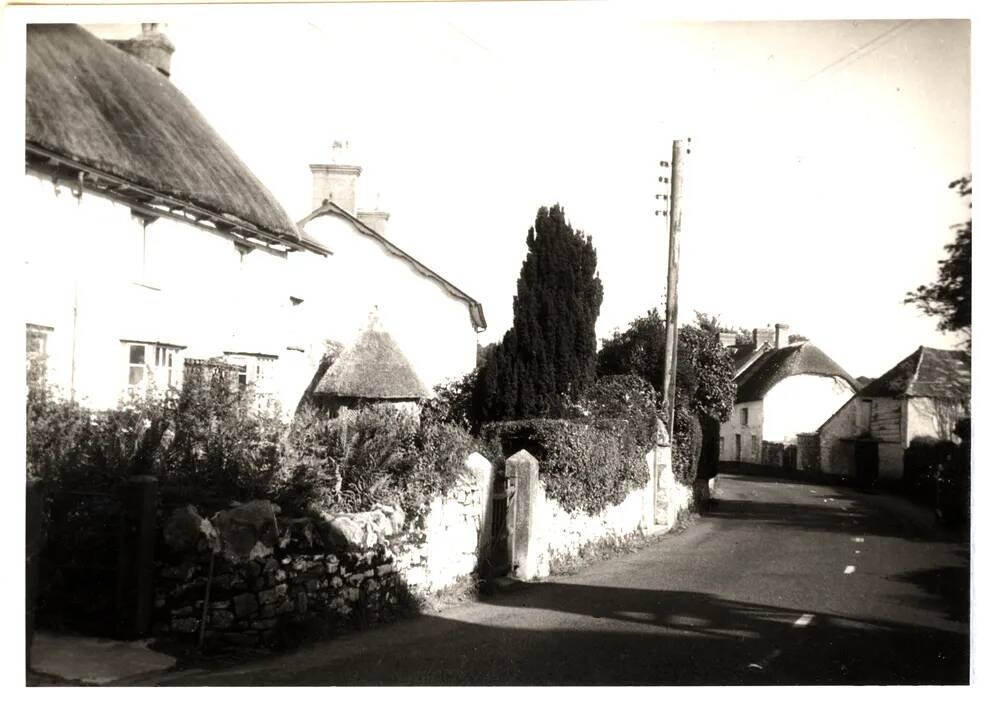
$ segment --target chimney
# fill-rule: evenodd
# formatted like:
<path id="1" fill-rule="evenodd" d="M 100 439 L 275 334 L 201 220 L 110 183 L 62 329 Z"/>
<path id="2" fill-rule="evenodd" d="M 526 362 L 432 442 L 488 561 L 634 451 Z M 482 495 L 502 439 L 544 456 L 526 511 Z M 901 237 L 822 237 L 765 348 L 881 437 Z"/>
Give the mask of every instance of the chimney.
<path id="1" fill-rule="evenodd" d="M 719 340 L 721 345 L 725 348 L 731 347 L 736 345 L 736 340 L 737 336 L 735 332 L 721 331 L 719 334 Z"/>
<path id="2" fill-rule="evenodd" d="M 330 163 L 309 164 L 313 175 L 313 209 L 319 208 L 324 200 L 328 200 L 352 215 L 356 215 L 355 204 L 357 180 L 361 173 L 361 167 L 342 163 L 337 160 L 349 146 L 349 143 L 333 142 L 333 157 Z"/>
<path id="3" fill-rule="evenodd" d="M 775 344 L 773 338 L 775 331 L 769 327 L 763 328 L 755 328 L 753 331 L 753 340 L 754 350 L 760 349 L 765 343 Z"/>
<path id="4" fill-rule="evenodd" d="M 387 212 L 379 210 L 372 210 L 370 211 L 358 211 L 357 215 L 358 219 L 364 223 L 381 236 L 385 236 L 386 229 L 390 214 Z"/>
<path id="5" fill-rule="evenodd" d="M 788 324 L 775 324 L 775 336 L 774 340 L 775 344 L 775 348 L 782 348 L 788 346 Z"/>
<path id="6" fill-rule="evenodd" d="M 142 30 L 141 34 L 133 38 L 125 40 L 107 40 L 110 44 L 134 56 L 165 76 L 169 78 L 171 60 L 175 48 L 167 36 L 160 31 L 161 23 L 142 23 Z"/>

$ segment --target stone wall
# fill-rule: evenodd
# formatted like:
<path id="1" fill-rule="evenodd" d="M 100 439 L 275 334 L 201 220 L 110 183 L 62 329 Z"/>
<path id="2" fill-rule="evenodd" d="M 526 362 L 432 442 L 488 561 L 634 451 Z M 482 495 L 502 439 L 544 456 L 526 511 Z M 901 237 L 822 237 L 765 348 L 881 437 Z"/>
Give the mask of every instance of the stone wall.
<path id="1" fill-rule="evenodd" d="M 493 469 L 482 455 L 472 454 L 454 488 L 432 501 L 420 529 L 405 521 L 398 509 L 379 507 L 370 512 L 294 519 L 280 517 L 278 508 L 266 501 L 255 501 L 203 519 L 190 507 L 175 510 L 163 531 L 165 541 L 155 583 L 154 633 L 197 641 L 205 618 L 205 643 L 210 646 L 275 644 L 296 627 L 366 625 L 396 618 L 400 607 L 420 596 L 468 579 L 476 569 Z"/>

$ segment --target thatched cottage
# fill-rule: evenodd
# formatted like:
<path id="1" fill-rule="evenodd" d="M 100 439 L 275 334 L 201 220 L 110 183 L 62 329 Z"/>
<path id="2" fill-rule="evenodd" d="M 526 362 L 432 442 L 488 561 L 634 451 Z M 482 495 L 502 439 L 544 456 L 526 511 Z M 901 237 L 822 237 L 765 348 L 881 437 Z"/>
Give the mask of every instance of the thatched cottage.
<path id="1" fill-rule="evenodd" d="M 27 291 L 23 299 L 30 351 L 45 357 L 48 379 L 78 400 L 95 407 L 111 407 L 127 392 L 180 384 L 185 359 L 225 358 L 244 367 L 246 376 L 266 389 L 278 387 L 277 362 L 289 353 L 283 332 L 295 302 L 289 299 L 286 264 L 289 254 L 298 252 L 317 259 L 328 250 L 303 234 L 272 195 L 169 79 L 172 46 L 154 25 L 145 25 L 138 39 L 113 45 L 74 25 L 28 25 L 27 34 L 25 177 L 16 201 L 31 222 L 30 238 L 24 238 Z"/>
<path id="2" fill-rule="evenodd" d="M 25 178 L 12 201 L 21 208 L 32 237 L 24 239 L 27 290 L 24 297 L 28 358 L 44 363 L 48 380 L 90 407 L 113 407 L 124 394 L 180 385 L 186 361 L 215 361 L 238 367 L 239 381 L 275 398 L 286 412 L 294 411 L 315 375 L 329 340 L 348 342 L 377 305 L 424 388 L 474 368 L 477 333 L 486 327 L 480 304 L 385 239 L 378 227 L 379 214 L 354 213 L 354 204 L 332 188 L 341 177 L 354 184 L 339 164 L 316 168 L 318 208 L 298 225 L 169 78 L 173 46 L 154 23 L 132 40 L 104 41 L 77 25 L 30 25 L 27 30 Z M 348 206 L 346 211 L 329 200 L 333 195 Z"/>
<path id="3" fill-rule="evenodd" d="M 729 420 L 720 426 L 720 460 L 753 463 L 782 464 L 780 456 L 772 459 L 764 452 L 767 444 L 778 450 L 796 443 L 798 433 L 812 431 L 856 392 L 857 385 L 854 379 L 819 348 L 808 342 L 787 345 L 786 327 L 778 325 L 775 330 L 774 345 L 760 341 L 758 346 L 746 356 L 735 379 L 737 390 L 733 410 Z"/>
<path id="4" fill-rule="evenodd" d="M 859 475 L 869 478 L 897 479 L 902 477 L 904 452 L 915 437 L 929 437 L 957 441 L 954 434 L 955 423 L 970 413 L 971 379 L 970 359 L 966 352 L 931 348 L 921 346 L 882 375 L 866 385 L 823 423 L 809 441 L 817 449 L 813 459 L 802 458 L 802 468 L 840 476 L 852 477 Z"/>

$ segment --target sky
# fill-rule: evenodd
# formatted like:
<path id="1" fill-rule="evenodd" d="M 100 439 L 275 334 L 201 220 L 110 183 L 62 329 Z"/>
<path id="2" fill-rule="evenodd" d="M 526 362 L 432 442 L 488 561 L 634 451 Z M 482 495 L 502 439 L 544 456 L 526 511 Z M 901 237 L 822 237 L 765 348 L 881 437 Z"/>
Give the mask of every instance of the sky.
<path id="1" fill-rule="evenodd" d="M 872 21 L 676 22 L 656 17 L 654 8 L 600 3 L 475 5 L 321 7 L 279 14 L 269 10 L 171 13 L 166 30 L 176 47 L 171 77 L 297 220 L 310 211 L 310 163 L 330 160 L 333 141 L 350 141 L 352 159 L 362 167 L 358 207 L 390 211 L 387 237 L 483 303 L 489 327 L 480 342 L 500 339 L 513 319 L 511 307 L 528 231 L 538 207 L 559 202 L 573 226 L 593 237 L 605 297 L 596 331 L 601 338 L 662 302 L 666 277 L 667 223 L 655 215 L 672 139 L 692 138 L 685 168 L 679 295 L 682 322 L 703 311 L 730 325 L 750 328 L 782 322 L 809 338 L 855 376 L 877 376 L 921 345 L 952 347 L 958 339 L 936 332 L 936 321 L 901 301 L 912 288 L 933 281 L 953 224 L 967 217 L 967 207 L 947 186 L 970 170 L 969 23 L 959 20 Z M 127 36 L 136 26 L 94 28 Z"/>

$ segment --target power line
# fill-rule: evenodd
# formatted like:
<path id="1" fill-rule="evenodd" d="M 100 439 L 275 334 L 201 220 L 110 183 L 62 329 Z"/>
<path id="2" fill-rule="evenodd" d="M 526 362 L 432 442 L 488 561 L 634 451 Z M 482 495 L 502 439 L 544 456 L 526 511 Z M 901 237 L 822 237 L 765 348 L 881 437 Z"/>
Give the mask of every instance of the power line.
<path id="1" fill-rule="evenodd" d="M 908 25 L 913 21 L 910 20 L 904 20 L 878 35 L 861 46 L 854 49 L 801 80 L 802 84 L 809 82 L 824 73 L 837 67 L 842 64 L 846 65 L 862 58 L 862 52 L 869 48 L 873 51 L 879 47 L 872 46 L 882 40 L 886 40 L 882 44 L 889 42 L 890 36 Z"/>

